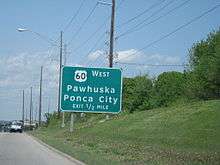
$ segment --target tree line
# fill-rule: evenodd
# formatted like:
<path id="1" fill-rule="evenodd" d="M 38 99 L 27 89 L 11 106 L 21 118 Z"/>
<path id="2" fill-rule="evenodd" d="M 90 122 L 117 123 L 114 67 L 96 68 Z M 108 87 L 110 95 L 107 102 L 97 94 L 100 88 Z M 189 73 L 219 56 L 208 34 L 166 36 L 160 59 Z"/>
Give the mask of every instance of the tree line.
<path id="1" fill-rule="evenodd" d="M 220 99 L 220 29 L 210 33 L 205 40 L 202 40 L 194 44 L 189 51 L 189 58 L 188 65 L 185 69 L 183 73 L 174 71 L 169 72 L 165 72 L 161 74 L 155 79 L 150 78 L 148 75 L 141 76 L 137 76 L 133 78 L 124 78 L 123 83 L 123 110 L 129 112 L 147 110 L 154 108 L 167 106 L 181 100 L 189 101 L 190 100 L 197 100 Z"/>
<path id="2" fill-rule="evenodd" d="M 211 32 L 206 39 L 195 43 L 189 51 L 189 56 L 188 67 L 182 72 L 178 72 L 174 71 L 161 73 L 157 78 L 151 78 L 147 75 L 142 76 L 138 76 L 131 78 L 123 78 L 123 95 L 122 106 L 123 112 L 127 112 L 132 113 L 135 111 L 142 111 L 160 107 L 165 107 L 176 103 L 197 100 L 220 99 L 220 29 L 217 31 Z M 45 116 L 47 120 L 47 125 L 53 119 L 57 119 L 57 113 L 50 114 L 46 112 Z M 77 120 L 83 121 L 87 121 L 86 118 L 90 118 L 94 114 L 87 114 L 85 118 L 81 118 L 79 114 L 77 114 Z M 71 120 L 70 119 L 70 113 L 65 114 L 67 121 Z M 100 119 L 104 116 L 99 114 Z"/>

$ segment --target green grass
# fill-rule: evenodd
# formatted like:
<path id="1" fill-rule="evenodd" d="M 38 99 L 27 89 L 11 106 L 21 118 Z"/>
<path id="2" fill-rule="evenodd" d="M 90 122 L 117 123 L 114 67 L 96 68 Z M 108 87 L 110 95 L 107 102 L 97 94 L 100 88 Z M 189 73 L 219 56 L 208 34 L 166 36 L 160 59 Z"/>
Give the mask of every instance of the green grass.
<path id="1" fill-rule="evenodd" d="M 220 164 L 220 100 L 214 100 L 212 101 L 190 103 L 187 105 L 181 105 L 145 111 L 133 113 L 134 114 L 121 114 L 108 121 L 100 122 L 100 118 L 104 116 L 102 115 L 90 117 L 87 122 L 79 122 L 75 125 L 75 129 L 73 133 L 69 133 L 68 128 L 62 129 L 60 127 L 60 121 L 54 120 L 51 123 L 48 128 L 42 128 L 32 133 L 35 136 L 52 146 L 88 164 L 102 165 L 105 164 L 163 164 L 216 164 Z"/>

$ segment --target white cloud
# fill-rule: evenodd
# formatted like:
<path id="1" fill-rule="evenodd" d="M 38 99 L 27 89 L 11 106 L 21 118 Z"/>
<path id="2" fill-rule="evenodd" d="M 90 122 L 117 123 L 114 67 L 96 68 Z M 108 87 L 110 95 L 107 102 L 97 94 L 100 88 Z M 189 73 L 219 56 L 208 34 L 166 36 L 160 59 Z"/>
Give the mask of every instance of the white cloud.
<path id="1" fill-rule="evenodd" d="M 55 61 L 51 61 L 48 57 L 48 53 L 46 52 L 42 52 L 40 53 L 32 54 L 24 53 L 17 55 L 13 56 L 9 56 L 2 59 L 1 60 L 0 64 L 1 64 L 0 68 L 2 72 L 0 74 L 3 76 L 0 76 L 0 87 L 3 88 L 9 88 L 13 87 L 13 89 L 24 89 L 25 87 L 38 84 L 40 75 L 40 66 L 44 64 L 44 70 L 43 74 L 44 76 L 44 80 L 46 80 L 45 84 L 49 86 L 46 87 L 55 87 L 57 83 L 58 67 L 58 63 Z"/>
<path id="2" fill-rule="evenodd" d="M 175 56 L 176 57 L 168 57 L 165 59 L 165 63 L 170 64 L 180 64 L 180 58 Z"/>
<path id="3" fill-rule="evenodd" d="M 130 49 L 130 50 L 121 51 L 117 52 L 117 54 L 116 61 L 119 62 L 132 62 L 136 61 L 141 58 L 142 54 L 141 52 L 134 49 Z"/>
<path id="4" fill-rule="evenodd" d="M 179 64 L 181 60 L 178 56 L 170 56 L 157 54 L 154 54 L 150 55 L 145 55 L 147 61 L 149 61 L 148 65 L 149 64 L 166 64 L 164 65 L 169 64 Z"/>
<path id="5" fill-rule="evenodd" d="M 0 63 L 0 105 L 3 105 L 3 110 L 6 110 L 2 113 L 8 118 L 11 118 L 9 114 L 14 112 L 15 110 L 20 112 L 21 108 L 21 92 L 24 88 L 25 92 L 25 105 L 28 109 L 29 102 L 30 90 L 31 85 L 33 88 L 33 96 L 34 104 L 37 104 L 39 100 L 39 90 L 40 68 L 43 64 L 44 68 L 43 69 L 43 97 L 47 97 L 51 98 L 51 108 L 56 111 L 57 100 L 58 78 L 59 65 L 58 61 L 52 61 L 49 57 L 50 52 L 39 52 L 33 54 L 27 53 L 23 53 L 11 56 L 1 56 Z M 43 112 L 47 109 L 46 101 L 44 98 L 43 103 Z"/>
<path id="6" fill-rule="evenodd" d="M 161 65 L 174 64 L 178 64 L 182 63 L 180 57 L 176 56 L 167 55 L 163 55 L 156 53 L 152 54 L 148 54 L 138 50 L 134 49 L 128 49 L 130 50 L 125 50 L 119 51 L 115 53 L 114 58 L 115 66 L 121 68 L 125 69 L 124 75 L 135 75 L 136 73 L 145 72 L 150 73 L 148 74 L 154 73 L 152 74 L 157 75 L 162 72 L 167 71 L 170 69 L 174 69 L 176 70 L 178 68 L 170 67 L 156 67 L 148 66 L 148 64 L 152 65 L 156 65 L 160 64 Z M 105 52 L 101 50 L 96 50 L 88 56 L 87 61 L 85 61 L 85 66 L 104 67 L 108 66 L 108 59 Z M 133 63 L 137 65 L 121 64 L 119 63 Z"/>
<path id="7" fill-rule="evenodd" d="M 90 61 L 94 61 L 98 58 L 104 54 L 105 53 L 101 50 L 96 50 L 98 51 L 93 52 L 88 55 L 88 60 Z"/>
<path id="8" fill-rule="evenodd" d="M 71 64 L 73 65 L 69 65 L 72 66 L 79 67 L 83 67 L 83 65 L 79 64 Z"/>
<path id="9" fill-rule="evenodd" d="M 26 99 L 28 99 L 30 92 L 30 87 L 33 86 L 33 91 L 34 95 L 35 103 L 37 103 L 39 98 L 39 88 L 40 68 L 43 64 L 44 67 L 43 72 L 43 97 L 51 98 L 51 107 L 56 111 L 57 100 L 59 64 L 58 60 L 51 60 L 50 56 L 51 52 L 40 52 L 32 54 L 28 53 L 22 53 L 17 55 L 9 56 L 1 56 L 0 61 L 0 105 L 4 105 L 6 107 L 3 109 L 8 109 L 9 105 L 5 100 L 10 101 L 10 105 L 11 109 L 20 109 L 20 105 L 21 99 L 21 90 L 25 89 L 26 95 Z M 115 57 L 114 61 L 131 63 L 148 64 L 179 64 L 182 60 L 177 56 L 173 56 L 157 54 L 151 54 L 149 55 L 135 49 L 130 49 L 128 50 L 118 51 Z M 118 64 L 114 66 L 124 68 L 123 74 L 126 76 L 135 76 L 138 74 L 143 73 L 141 74 L 147 73 L 157 75 L 162 72 L 168 70 L 168 68 L 163 68 L 157 67 L 152 67 L 141 65 L 137 66 L 127 65 L 122 65 Z M 105 51 L 101 50 L 97 50 L 89 55 L 87 61 L 92 61 L 88 64 L 95 67 L 108 66 L 108 59 Z M 84 66 L 79 64 L 70 63 L 71 66 Z M 43 109 L 47 109 L 45 98 L 43 101 L 44 106 Z M 26 100 L 27 104 L 29 104 L 28 100 Z M 174 69 L 176 68 L 169 68 Z"/>
<path id="10" fill-rule="evenodd" d="M 157 75 L 163 72 L 172 70 L 176 70 L 180 71 L 183 69 L 170 66 L 170 67 L 163 66 L 165 67 L 149 66 L 150 65 L 154 65 L 181 64 L 181 58 L 177 56 L 166 55 L 162 55 L 157 53 L 153 54 L 149 54 L 133 49 L 129 49 L 131 50 L 120 51 L 116 54 L 118 54 L 118 58 L 115 59 L 116 62 L 119 62 L 117 66 L 118 67 L 126 68 L 126 70 L 124 73 L 125 76 L 131 76 L 138 75 L 141 73 L 147 73 L 150 75 L 156 76 Z M 120 63 L 129 63 L 134 64 L 136 65 L 122 64 L 120 66 Z"/>
<path id="11" fill-rule="evenodd" d="M 179 64 L 181 60 L 178 56 L 172 56 L 166 55 L 154 54 L 148 55 L 140 51 L 134 49 L 130 49 L 130 50 L 121 51 L 117 52 L 117 58 L 116 56 L 115 61 L 120 63 L 127 62 L 145 64 Z"/>

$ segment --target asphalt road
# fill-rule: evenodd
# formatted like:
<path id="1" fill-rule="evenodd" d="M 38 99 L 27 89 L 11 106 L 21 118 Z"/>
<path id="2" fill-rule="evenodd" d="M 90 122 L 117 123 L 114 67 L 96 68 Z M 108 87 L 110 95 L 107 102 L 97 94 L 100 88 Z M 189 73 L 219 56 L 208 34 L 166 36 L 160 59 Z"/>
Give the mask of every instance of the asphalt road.
<path id="1" fill-rule="evenodd" d="M 77 164 L 63 156 L 59 155 L 58 153 L 51 150 L 46 147 L 35 140 L 31 137 L 25 134 L 15 133 L 0 133 L 0 165 L 77 165 Z"/>

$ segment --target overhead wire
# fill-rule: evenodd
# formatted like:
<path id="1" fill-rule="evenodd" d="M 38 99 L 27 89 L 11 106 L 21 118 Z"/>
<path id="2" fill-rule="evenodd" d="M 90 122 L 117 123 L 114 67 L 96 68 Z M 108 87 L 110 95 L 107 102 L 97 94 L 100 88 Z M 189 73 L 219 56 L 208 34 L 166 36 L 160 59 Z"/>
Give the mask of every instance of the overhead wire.
<path id="1" fill-rule="evenodd" d="M 122 5 L 125 1 L 126 0 L 121 0 L 119 4 L 120 5 L 117 5 L 115 12 L 119 11 L 118 10 Z M 93 61 L 93 63 L 99 60 L 102 56 L 101 55 Z M 102 65 L 103 62 L 99 62 L 97 65 L 98 67 Z M 105 44 L 106 46 L 106 41 L 102 46 L 103 48 Z M 105 31 L 103 35 L 107 34 L 106 33 Z M 112 16 L 107 17 L 109 18 Z M 93 50 L 94 52 L 94 49 Z M 91 52 L 90 51 L 90 53 L 91 53 Z M 89 55 L 89 54 L 88 53 L 88 55 Z"/>
<path id="2" fill-rule="evenodd" d="M 111 16 L 108 16 L 107 18 L 95 31 L 84 41 L 75 48 L 74 51 L 76 51 L 82 47 L 92 39 L 102 28 L 103 30 L 103 28 L 106 24 L 108 20 L 109 22 L 109 20 Z M 121 6 L 124 2 L 126 0 L 121 0 L 117 8 L 116 7 L 116 12 L 120 6 L 121 8 Z"/>
<path id="3" fill-rule="evenodd" d="M 99 55 L 94 61 L 92 61 L 94 62 L 89 65 L 94 64 L 95 64 L 96 67 L 100 67 L 103 63 L 104 61 L 100 58 L 104 57 L 102 56 L 105 55 L 106 52 L 103 50 L 102 49 Z M 98 63 L 95 62 L 99 61 L 98 62 Z"/>
<path id="4" fill-rule="evenodd" d="M 184 67 L 188 65 L 184 64 L 150 64 L 136 63 L 132 63 L 120 62 L 116 62 L 116 64 L 130 65 L 139 66 L 150 66 L 154 67 L 155 65 L 155 67 L 160 66 L 160 67 L 169 66 Z"/>
<path id="5" fill-rule="evenodd" d="M 89 19 L 95 11 L 98 5 L 97 1 L 96 3 L 93 7 L 91 11 L 90 11 L 88 16 L 86 18 L 82 23 L 74 34 L 73 36 L 67 44 L 68 45 L 75 39 L 77 35 L 79 35 L 80 32 L 83 28 Z"/>
<path id="6" fill-rule="evenodd" d="M 142 21 L 131 28 L 120 34 L 115 38 L 117 38 L 121 37 L 131 32 L 135 29 L 142 25 L 143 24 L 147 21 L 152 18 L 156 15 L 161 12 L 170 5 L 174 2 L 178 0 L 172 0 L 170 1 L 160 8 L 154 12 L 148 17 Z"/>
<path id="7" fill-rule="evenodd" d="M 86 53 L 87 55 L 87 57 L 92 53 L 100 42 L 103 37 L 104 37 L 105 33 L 103 33 L 98 39 L 90 50 Z M 86 64 L 87 66 L 88 62 L 88 60 Z"/>
<path id="8" fill-rule="evenodd" d="M 178 9 L 182 7 L 191 1 L 192 0 L 187 0 L 185 1 L 172 9 L 160 16 L 156 18 L 151 21 L 144 24 L 138 28 L 133 29 L 126 33 L 123 33 L 117 36 L 116 38 L 118 39 L 122 37 L 132 33 L 138 31 L 143 28 L 153 23 L 154 23 L 159 20 L 165 17 L 173 12 Z"/>
<path id="9" fill-rule="evenodd" d="M 69 22 L 68 22 L 64 28 L 61 28 L 64 34 L 66 31 L 71 25 L 78 15 L 79 15 L 80 11 L 85 3 L 86 0 L 82 0 L 79 7 L 72 17 L 71 17 Z M 56 43 L 59 39 L 59 38 L 55 41 Z M 51 56 L 52 53 L 49 53 L 50 55 L 48 56 Z M 51 63 L 53 59 L 51 57 Z M 52 52 L 52 48 L 51 51 Z"/>
<path id="10" fill-rule="evenodd" d="M 177 28 L 169 33 L 168 33 L 164 35 L 158 39 L 150 43 L 138 50 L 137 50 L 133 53 L 126 57 L 127 58 L 134 55 L 143 50 L 149 47 L 154 45 L 155 44 L 168 37 L 174 34 L 180 30 L 188 26 L 194 22 L 200 19 L 208 14 L 213 11 L 220 7 L 220 4 L 219 4 L 215 6 L 202 13 L 202 14 L 196 17 L 195 17 L 189 21 L 182 25 Z M 116 63 L 119 61 L 114 62 Z"/>
<path id="11" fill-rule="evenodd" d="M 106 17 L 108 18 L 103 22 L 104 23 L 100 25 L 102 26 L 99 26 L 97 30 L 89 37 L 81 44 L 75 49 L 75 51 L 77 50 L 92 39 L 95 35 L 96 34 L 102 29 L 109 20 L 111 16 Z M 102 33 L 102 34 L 98 39 L 93 45 L 91 49 L 88 51 L 87 56 L 92 53 L 103 37 L 105 36 L 106 32 L 106 31 Z M 126 0 L 121 0 L 119 4 L 116 8 L 116 13 L 117 11 L 122 5 L 125 1 Z M 87 63 L 88 65 L 88 62 Z"/>
<path id="12" fill-rule="evenodd" d="M 64 32 L 69 28 L 72 23 L 76 18 L 79 14 L 81 9 L 82 9 L 83 6 L 86 0 L 82 0 L 82 1 L 79 7 L 72 17 L 71 18 L 69 22 L 67 24 L 63 29 L 63 33 Z"/>
<path id="13" fill-rule="evenodd" d="M 152 5 L 146 9 L 135 16 L 122 23 L 117 26 L 116 27 L 116 28 L 120 28 L 125 25 L 128 24 L 133 21 L 145 14 L 156 7 L 161 4 L 165 1 L 167 0 L 161 0 L 157 2 Z"/>
<path id="14" fill-rule="evenodd" d="M 125 1 L 126 0 L 121 0 L 117 7 L 116 6 L 116 10 L 122 6 L 122 5 Z"/>
<path id="15" fill-rule="evenodd" d="M 103 48 L 102 52 L 104 52 L 97 58 L 93 61 L 93 63 L 97 62 L 99 63 L 96 63 L 96 66 L 99 67 L 103 65 L 104 65 L 107 60 L 105 59 L 108 59 L 108 51 L 105 51 Z M 104 61 L 100 59 L 102 58 L 100 57 L 104 57 Z M 101 61 L 98 61 L 99 60 Z"/>
<path id="16" fill-rule="evenodd" d="M 102 25 L 98 27 L 95 32 L 94 32 L 83 42 L 74 49 L 74 51 L 76 51 L 80 49 L 80 48 L 84 46 L 98 33 L 104 26 L 108 20 L 106 21 L 102 24 L 100 24 Z"/>

